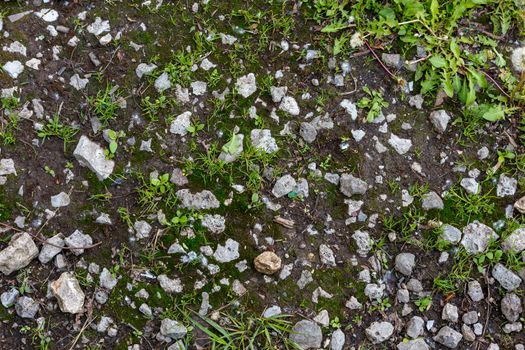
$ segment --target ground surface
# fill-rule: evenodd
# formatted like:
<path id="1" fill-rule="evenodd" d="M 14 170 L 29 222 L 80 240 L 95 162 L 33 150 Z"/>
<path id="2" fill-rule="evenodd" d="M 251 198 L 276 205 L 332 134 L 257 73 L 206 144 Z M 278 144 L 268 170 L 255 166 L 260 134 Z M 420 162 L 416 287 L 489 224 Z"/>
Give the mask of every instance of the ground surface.
<path id="1" fill-rule="evenodd" d="M 525 52 L 522 48 L 524 6 L 518 1 L 375 1 L 306 0 L 302 1 L 32 1 L 4 1 L 0 5 L 0 83 L 1 93 L 0 232 L 0 349 L 309 349 L 523 349 L 522 317 L 525 237 L 524 220 L 525 169 L 521 125 Z"/>

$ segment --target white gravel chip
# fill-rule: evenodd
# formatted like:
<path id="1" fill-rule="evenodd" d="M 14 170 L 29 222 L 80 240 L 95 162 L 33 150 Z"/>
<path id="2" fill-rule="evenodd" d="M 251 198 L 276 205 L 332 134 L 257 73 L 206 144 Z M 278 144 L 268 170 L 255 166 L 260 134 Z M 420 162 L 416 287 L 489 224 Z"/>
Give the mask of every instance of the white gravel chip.
<path id="1" fill-rule="evenodd" d="M 113 160 L 107 160 L 103 148 L 96 143 L 91 141 L 86 135 L 82 135 L 73 153 L 75 157 L 80 164 L 87 167 L 94 172 L 99 180 L 103 180 L 107 178 L 112 174 L 115 164 Z"/>

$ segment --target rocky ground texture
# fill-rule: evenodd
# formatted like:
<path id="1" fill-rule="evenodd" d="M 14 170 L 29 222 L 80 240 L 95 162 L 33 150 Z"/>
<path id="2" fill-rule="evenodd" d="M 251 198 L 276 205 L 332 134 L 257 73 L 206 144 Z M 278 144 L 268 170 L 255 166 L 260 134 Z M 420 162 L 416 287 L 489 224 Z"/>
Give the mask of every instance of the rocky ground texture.
<path id="1" fill-rule="evenodd" d="M 399 349 L 524 349 L 525 211 L 525 161 L 522 113 L 525 96 L 524 4 L 518 0 L 383 1 L 373 0 L 164 1 L 74 0 L 0 1 L 0 349 L 331 349 Z"/>

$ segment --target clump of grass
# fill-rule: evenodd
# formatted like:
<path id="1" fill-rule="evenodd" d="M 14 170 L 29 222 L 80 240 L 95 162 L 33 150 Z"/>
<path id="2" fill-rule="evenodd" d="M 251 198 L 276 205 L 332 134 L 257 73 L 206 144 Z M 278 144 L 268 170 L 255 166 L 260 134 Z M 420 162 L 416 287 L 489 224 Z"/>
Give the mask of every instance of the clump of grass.
<path id="1" fill-rule="evenodd" d="M 89 102 L 100 121 L 106 127 L 110 122 L 116 118 L 118 109 L 120 108 L 118 101 L 119 93 L 117 87 L 111 86 L 109 83 L 104 90 L 99 90 L 95 96 L 88 99 Z"/>
<path id="2" fill-rule="evenodd" d="M 67 145 L 72 142 L 78 130 L 69 125 L 61 123 L 59 115 L 55 114 L 52 119 L 50 119 L 38 133 L 38 137 L 45 139 L 52 137 L 57 137 L 63 140 L 64 150 L 66 152 Z"/>

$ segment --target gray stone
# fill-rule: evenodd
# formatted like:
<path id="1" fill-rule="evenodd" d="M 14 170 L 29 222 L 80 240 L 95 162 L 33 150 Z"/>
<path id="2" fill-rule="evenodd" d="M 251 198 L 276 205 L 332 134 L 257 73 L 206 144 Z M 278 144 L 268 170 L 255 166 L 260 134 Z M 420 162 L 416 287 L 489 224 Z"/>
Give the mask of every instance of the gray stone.
<path id="1" fill-rule="evenodd" d="M 335 256 L 333 251 L 329 246 L 325 244 L 321 244 L 319 248 L 319 253 L 321 262 L 326 265 L 331 266 L 336 266 Z"/>
<path id="2" fill-rule="evenodd" d="M 0 252 L 0 270 L 3 274 L 8 275 L 15 271 L 19 270 L 25 267 L 38 255 L 39 251 L 32 238 L 27 232 L 19 232 L 12 236 L 8 246 Z"/>
<path id="3" fill-rule="evenodd" d="M 13 79 L 17 79 L 20 74 L 24 72 L 24 67 L 22 63 L 20 61 L 16 60 L 14 61 L 10 61 L 6 62 L 3 66 L 3 70 Z"/>
<path id="4" fill-rule="evenodd" d="M 416 339 L 412 340 L 405 340 L 397 345 L 397 350 L 430 350 L 429 346 L 425 343 L 424 339 Z"/>
<path id="5" fill-rule="evenodd" d="M 297 184 L 295 180 L 290 174 L 286 174 L 279 178 L 274 185 L 273 189 L 272 190 L 272 194 L 277 198 L 283 197 L 284 196 L 291 192 L 295 189 Z"/>
<path id="6" fill-rule="evenodd" d="M 263 314 L 263 317 L 266 318 L 270 318 L 281 314 L 282 312 L 281 308 L 277 305 L 273 305 L 265 310 Z"/>
<path id="7" fill-rule="evenodd" d="M 519 297 L 513 293 L 508 293 L 501 299 L 501 309 L 503 314 L 509 322 L 516 322 L 519 318 L 520 315 L 523 310 L 521 301 Z"/>
<path id="8" fill-rule="evenodd" d="M 503 250 L 507 252 L 513 252 L 517 253 L 522 252 L 525 248 L 525 228 L 519 228 L 515 230 L 503 241 L 502 246 Z"/>
<path id="9" fill-rule="evenodd" d="M 306 143 L 310 143 L 314 142 L 317 136 L 317 130 L 314 125 L 308 122 L 302 122 L 300 126 L 300 135 Z"/>
<path id="10" fill-rule="evenodd" d="M 166 275 L 162 274 L 157 277 L 157 279 L 161 287 L 165 292 L 170 293 L 181 293 L 183 290 L 182 282 L 179 278 L 173 279 L 168 278 Z"/>
<path id="11" fill-rule="evenodd" d="M 352 120 L 356 120 L 357 118 L 358 110 L 357 112 L 357 107 L 354 103 L 347 99 L 343 99 L 340 103 L 340 105 L 346 112 L 351 118 Z"/>
<path id="12" fill-rule="evenodd" d="M 423 107 L 424 99 L 422 95 L 420 94 L 416 95 L 409 98 L 409 105 L 416 108 L 417 109 L 421 110 Z"/>
<path id="13" fill-rule="evenodd" d="M 189 189 L 183 189 L 176 192 L 177 199 L 179 200 L 179 205 L 183 208 L 187 209 L 200 210 L 214 209 L 219 208 L 220 204 L 219 202 L 213 193 L 207 190 L 203 190 L 203 191 L 192 194 Z"/>
<path id="14" fill-rule="evenodd" d="M 471 325 L 477 322 L 478 322 L 478 315 L 477 311 L 469 311 L 462 316 L 462 322 L 468 325 Z"/>
<path id="15" fill-rule="evenodd" d="M 83 312 L 83 310 L 85 295 L 81 289 L 78 281 L 73 273 L 65 272 L 61 274 L 58 280 L 51 282 L 50 289 L 57 300 L 61 311 L 68 313 L 75 314 Z"/>
<path id="16" fill-rule="evenodd" d="M 171 84 L 168 73 L 164 72 L 155 80 L 154 85 L 157 91 L 160 93 L 164 92 L 166 90 L 171 88 Z"/>
<path id="17" fill-rule="evenodd" d="M 441 198 L 436 192 L 432 191 L 428 193 L 427 193 L 422 196 L 422 208 L 425 210 L 432 210 L 434 209 L 441 210 L 444 208 L 444 204 L 442 199 Z"/>
<path id="18" fill-rule="evenodd" d="M 143 77 L 145 75 L 150 75 L 157 67 L 158 66 L 152 63 L 151 64 L 141 63 L 140 63 L 137 67 L 135 71 L 137 76 L 139 79 Z"/>
<path id="19" fill-rule="evenodd" d="M 288 89 L 286 86 L 282 87 L 278 87 L 272 86 L 270 88 L 270 92 L 272 97 L 272 101 L 275 103 L 279 103 L 283 99 L 286 94 Z"/>
<path id="20" fill-rule="evenodd" d="M 517 186 L 517 179 L 510 177 L 506 176 L 505 174 L 501 174 L 497 185 L 496 194 L 499 197 L 513 196 L 515 194 Z"/>
<path id="21" fill-rule="evenodd" d="M 405 139 L 401 138 L 394 134 L 391 134 L 391 135 L 388 141 L 389 144 L 398 154 L 403 155 L 407 153 L 410 149 L 412 146 L 412 141 L 409 139 Z"/>
<path id="22" fill-rule="evenodd" d="M 167 318 L 166 318 L 161 321 L 160 332 L 163 336 L 171 338 L 177 340 L 183 338 L 187 333 L 187 328 L 181 323 L 177 321 Z"/>
<path id="23" fill-rule="evenodd" d="M 345 342 L 345 336 L 344 332 L 340 329 L 339 328 L 333 332 L 330 343 L 330 350 L 342 350 L 344 346 Z"/>
<path id="24" fill-rule="evenodd" d="M 62 192 L 56 195 L 52 196 L 51 197 L 51 203 L 52 207 L 56 208 L 68 206 L 70 203 L 70 198 L 68 194 L 64 192 Z"/>
<path id="25" fill-rule="evenodd" d="M 415 316 L 411 318 L 407 324 L 407 328 L 406 332 L 408 337 L 413 338 L 417 338 L 422 335 L 423 335 L 425 322 L 422 318 L 418 316 Z"/>
<path id="26" fill-rule="evenodd" d="M 200 96 L 206 93 L 207 89 L 207 83 L 202 81 L 195 81 L 190 84 L 193 94 L 197 96 Z"/>
<path id="27" fill-rule="evenodd" d="M 60 233 L 46 240 L 49 244 L 44 243 L 40 251 L 38 258 L 41 263 L 45 264 L 51 261 L 55 256 L 61 252 L 63 248 L 65 243 L 61 233 Z"/>
<path id="28" fill-rule="evenodd" d="M 497 263 L 494 267 L 492 271 L 492 276 L 498 281 L 502 287 L 508 291 L 512 291 L 518 288 L 521 283 L 521 278 L 516 274 L 510 270 L 500 263 Z"/>
<path id="29" fill-rule="evenodd" d="M 113 160 L 106 159 L 104 149 L 97 144 L 93 142 L 86 136 L 82 135 L 73 153 L 78 162 L 83 166 L 87 167 L 94 172 L 99 180 L 103 180 L 107 178 L 112 174 L 115 164 Z"/>
<path id="30" fill-rule="evenodd" d="M 135 222 L 133 227 L 136 233 L 138 239 L 141 239 L 149 237 L 152 227 L 148 222 L 141 220 Z"/>
<path id="31" fill-rule="evenodd" d="M 368 232 L 364 231 L 357 230 L 352 236 L 352 237 L 356 243 L 357 247 L 357 252 L 360 256 L 365 257 L 372 248 L 373 242 Z"/>
<path id="32" fill-rule="evenodd" d="M 465 341 L 471 342 L 475 341 L 476 337 L 475 333 L 474 332 L 471 328 L 471 327 L 466 324 L 463 324 L 461 328 L 462 334 Z"/>
<path id="33" fill-rule="evenodd" d="M 221 263 L 226 263 L 237 259 L 240 257 L 239 250 L 239 243 L 236 241 L 229 238 L 226 242 L 224 246 L 219 244 L 216 250 L 213 255 L 216 260 Z"/>
<path id="34" fill-rule="evenodd" d="M 430 115 L 430 120 L 434 127 L 439 133 L 443 133 L 446 131 L 448 124 L 450 120 L 450 116 L 448 114 L 445 110 L 436 110 L 438 111 L 433 111 Z"/>
<path id="35" fill-rule="evenodd" d="M 179 115 L 171 122 L 170 127 L 170 133 L 175 134 L 181 136 L 185 136 L 188 132 L 187 128 L 191 126 L 191 117 L 192 113 L 189 111 L 187 111 Z"/>
<path id="36" fill-rule="evenodd" d="M 447 326 L 445 326 L 440 329 L 438 333 L 433 339 L 438 343 L 446 347 L 451 348 L 456 348 L 463 337 L 462 334 Z"/>
<path id="37" fill-rule="evenodd" d="M 304 350 L 311 349 L 317 349 L 321 347 L 322 339 L 322 331 L 320 326 L 314 322 L 309 320 L 301 320 L 294 325 L 290 334 L 289 339 L 294 342 Z"/>
<path id="38" fill-rule="evenodd" d="M 396 296 L 397 301 L 400 303 L 408 303 L 410 300 L 410 295 L 408 290 L 403 288 L 399 288 L 401 289 L 398 289 Z"/>
<path id="39" fill-rule="evenodd" d="M 401 68 L 403 63 L 402 59 L 400 54 L 396 54 L 382 53 L 382 57 L 381 57 L 384 64 L 390 67 L 395 68 Z"/>
<path id="40" fill-rule="evenodd" d="M 441 234 L 441 238 L 446 241 L 453 244 L 456 244 L 460 242 L 462 235 L 461 231 L 457 228 L 453 226 L 448 224 L 445 224 L 441 226 L 442 233 Z"/>
<path id="41" fill-rule="evenodd" d="M 89 82 L 89 79 L 85 78 L 81 78 L 78 74 L 74 74 L 70 79 L 70 85 L 78 91 L 82 90 L 86 87 Z"/>
<path id="42" fill-rule="evenodd" d="M 112 274 L 107 268 L 104 268 L 101 273 L 99 278 L 100 284 L 100 286 L 108 290 L 111 290 L 117 285 L 118 281 L 117 277 Z"/>
<path id="43" fill-rule="evenodd" d="M 498 236 L 493 229 L 477 221 L 474 221 L 463 228 L 463 237 L 461 243 L 464 247 L 467 252 L 471 254 L 476 254 L 484 252 L 488 246 L 489 242 L 498 238 Z"/>
<path id="44" fill-rule="evenodd" d="M 64 239 L 65 245 L 70 248 L 70 251 L 77 256 L 80 255 L 86 250 L 81 247 L 86 247 L 91 246 L 93 243 L 92 237 L 87 234 L 83 234 L 80 230 L 75 230 L 72 234 Z"/>
<path id="45" fill-rule="evenodd" d="M 205 214 L 202 219 L 201 221 L 201 225 L 206 228 L 212 233 L 220 233 L 224 232 L 225 228 L 225 219 L 223 216 L 216 214 L 213 215 L 209 214 Z"/>
<path id="46" fill-rule="evenodd" d="M 471 299 L 475 302 L 478 302 L 484 299 L 484 294 L 480 284 L 478 281 L 469 281 L 468 284 L 468 294 Z"/>
<path id="47" fill-rule="evenodd" d="M 389 339 L 392 335 L 394 331 L 394 326 L 390 323 L 385 321 L 381 322 L 376 321 L 371 324 L 365 331 L 367 337 L 372 343 L 377 344 L 381 343 Z"/>
<path id="48" fill-rule="evenodd" d="M 6 308 L 8 308 L 14 305 L 20 293 L 19 292 L 17 288 L 12 287 L 12 288 L 5 292 L 0 295 L 0 301 L 2 305 Z"/>
<path id="49" fill-rule="evenodd" d="M 39 310 L 39 304 L 35 300 L 30 297 L 26 296 L 21 296 L 17 301 L 15 305 L 15 310 L 18 316 L 24 318 L 29 318 L 31 319 L 35 317 Z"/>
<path id="50" fill-rule="evenodd" d="M 365 286 L 364 293 L 369 299 L 371 301 L 377 301 L 381 300 L 384 294 L 385 286 L 384 284 L 383 284 L 370 283 Z"/>
<path id="51" fill-rule="evenodd" d="M 98 36 L 106 32 L 109 32 L 111 28 L 110 29 L 110 24 L 108 20 L 103 21 L 100 17 L 96 17 L 95 21 L 89 25 L 86 28 L 88 32 L 96 36 Z"/>
<path id="52" fill-rule="evenodd" d="M 415 255 L 411 253 L 401 253 L 396 256 L 395 261 L 395 269 L 401 273 L 409 277 L 412 273 L 413 269 L 415 265 Z"/>
<path id="53" fill-rule="evenodd" d="M 1 159 L 0 162 L 0 176 L 10 175 L 12 174 L 16 176 L 17 174 L 14 163 L 13 159 L 7 158 L 9 159 Z"/>
<path id="54" fill-rule="evenodd" d="M 250 133 L 250 138 L 251 144 L 254 148 L 262 150 L 268 154 L 276 152 L 279 150 L 276 140 L 272 137 L 270 129 L 253 129 Z"/>
<path id="55" fill-rule="evenodd" d="M 288 96 L 284 96 L 286 97 L 283 97 L 279 106 L 279 109 L 293 116 L 296 116 L 300 114 L 300 109 L 297 102 L 294 97 Z"/>
<path id="56" fill-rule="evenodd" d="M 249 73 L 249 74 L 238 78 L 235 85 L 238 93 L 245 98 L 246 98 L 252 95 L 257 89 L 256 82 L 256 78 L 254 74 L 253 73 Z"/>
<path id="57" fill-rule="evenodd" d="M 450 303 L 447 303 L 444 307 L 442 311 L 442 319 L 448 321 L 455 323 L 458 322 L 459 317 L 458 310 L 457 306 L 454 305 Z"/>
<path id="58" fill-rule="evenodd" d="M 368 184 L 364 181 L 360 179 L 355 177 L 351 174 L 342 174 L 340 178 L 340 190 L 345 196 L 350 197 L 354 195 L 361 195 L 365 194 L 368 188 Z"/>
<path id="59" fill-rule="evenodd" d="M 460 183 L 460 185 L 464 188 L 466 192 L 472 195 L 476 194 L 479 192 L 480 188 L 479 184 L 474 178 L 466 177 L 468 178 L 463 178 Z"/>

